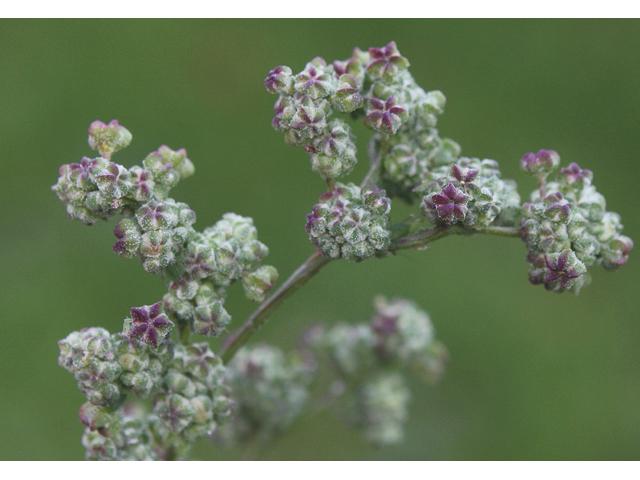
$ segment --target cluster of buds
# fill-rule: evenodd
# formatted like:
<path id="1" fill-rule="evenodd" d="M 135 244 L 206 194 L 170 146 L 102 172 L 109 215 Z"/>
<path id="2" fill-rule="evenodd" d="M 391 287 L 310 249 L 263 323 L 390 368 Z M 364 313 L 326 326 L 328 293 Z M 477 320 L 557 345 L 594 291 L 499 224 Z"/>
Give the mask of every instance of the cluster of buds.
<path id="1" fill-rule="evenodd" d="M 301 415 L 309 397 L 308 387 L 313 379 L 314 368 L 304 361 L 300 355 L 294 352 L 287 356 L 279 349 L 265 345 L 257 345 L 241 349 L 227 367 L 226 381 L 232 391 L 235 404 L 231 421 L 214 432 L 213 441 L 224 446 L 231 446 L 251 438 L 263 443 L 287 428 Z"/>
<path id="2" fill-rule="evenodd" d="M 353 184 L 345 185 L 337 182 L 333 191 L 325 193 L 319 198 L 319 202 L 307 216 L 306 230 L 312 243 L 320 249 L 324 255 L 333 258 L 344 258 L 351 261 L 359 261 L 384 254 L 391 244 L 391 233 L 388 229 L 388 214 L 391 207 L 391 203 L 385 192 L 374 185 L 369 185 L 361 189 Z"/>
<path id="3" fill-rule="evenodd" d="M 195 214 L 185 203 L 176 203 L 171 197 L 161 201 L 154 199 L 142 205 L 136 210 L 134 218 L 125 218 L 118 222 L 114 230 L 114 234 L 118 239 L 112 250 L 125 258 L 139 258 L 145 270 L 151 273 L 159 273 L 175 262 L 177 257 L 181 254 L 186 242 L 194 233 L 192 226 L 196 219 Z"/>
<path id="4" fill-rule="evenodd" d="M 448 225 L 460 223 L 466 226 L 481 226 L 496 225 L 513 226 L 520 209 L 520 197 L 514 180 L 502 180 L 498 162 L 487 159 L 468 158 L 462 157 L 451 165 L 437 167 L 425 174 L 425 182 L 414 191 L 422 194 L 421 212 L 431 223 Z"/>
<path id="5" fill-rule="evenodd" d="M 385 46 L 364 51 L 355 48 L 351 57 L 343 61 L 335 61 L 330 65 L 322 58 L 314 58 L 300 74 L 294 75 L 289 67 L 280 66 L 273 69 L 265 80 L 265 86 L 270 93 L 278 94 L 279 98 L 274 107 L 276 115 L 272 122 L 274 129 L 285 132 L 285 141 L 291 145 L 304 145 L 311 158 L 312 169 L 326 179 L 336 179 L 351 172 L 356 162 L 356 152 L 354 139 L 347 124 L 342 120 L 330 118 L 334 111 L 351 113 L 352 117 L 365 116 L 364 124 L 376 133 L 372 140 L 370 150 L 372 161 L 381 162 L 381 173 L 383 184 L 391 193 L 411 201 L 415 196 L 411 190 L 421 183 L 424 172 L 435 164 L 449 164 L 461 151 L 455 141 L 440 139 L 435 128 L 437 118 L 444 110 L 445 96 L 439 91 L 426 92 L 417 85 L 408 70 L 409 62 L 398 50 L 394 41 Z"/>
<path id="6" fill-rule="evenodd" d="M 123 407 L 112 413 L 108 413 L 103 409 L 99 410 L 94 407 L 81 408 L 80 419 L 87 425 L 82 438 L 82 444 L 86 450 L 85 458 L 89 460 L 110 461 L 137 461 L 158 460 L 158 445 L 154 444 L 152 431 L 146 422 L 133 412 L 128 412 L 129 407 Z M 95 426 L 105 424 L 106 421 L 113 430 L 106 435 L 103 428 Z"/>
<path id="7" fill-rule="evenodd" d="M 225 369 L 220 359 L 212 353 L 207 343 L 197 343 L 189 346 L 175 345 L 174 356 L 163 378 L 162 389 L 155 394 L 153 400 L 154 406 L 153 415 L 150 421 L 156 440 L 166 448 L 172 448 L 185 454 L 190 444 L 199 438 L 210 435 L 220 424 L 225 422 L 231 414 L 232 401 L 229 397 L 229 392 L 224 383 Z"/>
<path id="8" fill-rule="evenodd" d="M 438 165 L 450 165 L 460 154 L 460 146 L 452 140 L 440 138 L 436 125 L 438 117 L 444 112 L 446 97 L 439 91 L 425 92 L 415 81 L 407 69 L 409 63 L 398 52 L 394 42 L 385 47 L 369 50 L 372 62 L 367 69 L 372 78 L 369 81 L 367 118 L 364 123 L 378 133 L 371 140 L 369 149 L 372 162 L 379 162 L 382 185 L 392 197 L 396 196 L 410 203 L 419 198 L 413 190 L 422 183 L 427 172 Z M 385 65 L 381 70 L 384 74 L 375 75 L 378 71 L 377 65 Z"/>
<path id="9" fill-rule="evenodd" d="M 187 243 L 179 264 L 182 270 L 180 278 L 171 282 L 168 292 L 163 299 L 167 310 L 174 319 L 187 325 L 195 332 L 202 335 L 217 337 L 231 321 L 231 317 L 223 307 L 227 287 L 238 280 L 242 283 L 246 297 L 255 302 L 263 300 L 278 278 L 277 270 L 273 266 L 261 265 L 261 261 L 268 255 L 268 247 L 258 240 L 257 231 L 251 218 L 228 213 L 213 226 L 206 228 L 203 232 L 194 234 Z"/>
<path id="10" fill-rule="evenodd" d="M 136 257 L 140 259 L 145 269 L 152 273 L 159 273 L 175 261 L 189 237 L 194 233 L 191 226 L 195 221 L 195 213 L 185 204 L 176 202 L 167 196 L 170 190 L 181 180 L 193 174 L 194 168 L 184 149 L 175 152 L 166 146 L 162 146 L 143 161 L 143 167 L 134 166 L 129 169 L 110 160 L 113 153 L 127 146 L 131 140 L 131 134 L 115 120 L 106 125 L 98 121 L 92 123 L 89 129 L 89 145 L 98 150 L 101 156 L 94 159 L 84 158 L 80 162 L 61 166 L 58 182 L 52 188 L 66 206 L 69 216 L 91 226 L 100 219 L 107 220 L 120 213 L 127 217 L 117 224 L 114 234 L 119 239 L 112 249 L 125 258 Z"/>
<path id="11" fill-rule="evenodd" d="M 265 80 L 265 86 L 270 93 L 278 94 L 279 98 L 274 107 L 275 115 L 271 125 L 276 129 L 284 132 L 286 143 L 293 146 L 304 146 L 311 157 L 312 170 L 325 178 L 337 178 L 351 172 L 356 163 L 356 153 L 355 140 L 348 125 L 340 119 L 330 119 L 334 109 L 348 114 L 361 106 L 363 99 L 360 93 L 361 86 L 351 74 L 338 74 L 332 65 L 328 65 L 324 59 L 317 57 L 307 64 L 302 72 L 294 75 L 289 67 L 280 66 L 273 69 Z"/>
<path id="12" fill-rule="evenodd" d="M 169 363 L 173 357 L 173 345 L 168 336 L 173 325 L 163 311 L 162 302 L 153 305 L 131 308 L 131 318 L 124 319 L 124 333 L 111 334 L 104 328 L 94 327 L 71 333 L 68 337 L 58 342 L 60 350 L 59 365 L 75 375 L 80 390 L 89 401 L 80 408 L 79 418 L 87 427 L 82 441 L 87 450 L 87 459 L 106 460 L 139 460 L 156 458 L 149 439 L 149 432 L 144 424 L 145 420 L 142 415 L 130 416 L 128 404 L 122 405 L 129 391 L 141 398 L 147 397 L 160 387 Z"/>
<path id="13" fill-rule="evenodd" d="M 114 403 L 122 397 L 121 386 L 118 381 L 122 370 L 117 358 L 117 353 L 112 336 L 107 330 L 98 327 L 84 328 L 78 332 L 73 332 L 64 339 L 58 342 L 60 353 L 58 364 L 74 375 L 78 383 L 78 388 L 92 404 L 104 406 Z"/>
<path id="14" fill-rule="evenodd" d="M 357 425 L 364 429 L 367 440 L 375 445 L 387 445 L 396 444 L 402 441 L 404 434 L 403 430 L 404 424 L 408 418 L 408 405 L 411 399 L 411 394 L 402 375 L 397 372 L 383 372 L 362 386 L 358 400 L 356 415 L 353 421 Z"/>
<path id="15" fill-rule="evenodd" d="M 337 406 L 338 412 L 348 423 L 365 429 L 368 440 L 378 444 L 396 443 L 402 439 L 402 425 L 406 417 L 406 407 L 411 397 L 399 369 L 409 368 L 417 372 L 422 379 L 430 383 L 437 381 L 443 373 L 448 354 L 443 344 L 435 340 L 434 329 L 427 314 L 411 302 L 399 299 L 389 302 L 381 296 L 375 299 L 375 314 L 370 324 L 338 324 L 328 331 L 316 333 L 311 343 L 317 353 L 328 356 L 345 389 L 341 402 Z"/>
<path id="16" fill-rule="evenodd" d="M 110 334 L 105 328 L 93 327 L 84 329 L 79 332 L 73 332 L 64 339 L 58 342 L 60 353 L 58 364 L 74 375 L 78 383 L 78 387 L 91 404 L 99 406 L 112 406 L 122 400 L 128 390 L 141 397 L 147 397 L 159 382 L 168 362 L 173 356 L 172 344 L 168 335 L 173 325 L 163 312 L 162 303 L 157 303 L 151 306 L 136 307 L 131 309 L 131 317 L 124 320 L 124 333 Z"/>
<path id="17" fill-rule="evenodd" d="M 589 282 L 587 267 L 601 264 L 606 270 L 615 270 L 626 262 L 633 247 L 633 240 L 621 234 L 623 228 L 618 214 L 606 211 L 606 199 L 592 186 L 593 172 L 583 169 L 575 162 L 568 167 L 560 169 L 554 181 L 547 181 L 547 176 L 559 166 L 560 158 L 556 151 L 542 150 L 536 154 L 530 153 L 525 155 L 521 161 L 522 170 L 537 177 L 541 186 L 531 194 L 531 201 L 522 205 L 523 218 L 520 222 L 522 239 L 527 245 L 527 260 L 530 265 L 529 278 L 532 284 L 544 284 L 546 289 L 558 292 L 571 291 L 576 293 Z"/>

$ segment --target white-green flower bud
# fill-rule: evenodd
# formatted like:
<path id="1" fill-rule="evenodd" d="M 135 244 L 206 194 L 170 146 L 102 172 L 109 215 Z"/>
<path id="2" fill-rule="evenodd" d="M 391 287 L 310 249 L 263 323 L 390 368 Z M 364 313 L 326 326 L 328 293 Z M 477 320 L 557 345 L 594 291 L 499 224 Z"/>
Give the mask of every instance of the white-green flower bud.
<path id="1" fill-rule="evenodd" d="M 107 125 L 100 121 L 95 121 L 90 125 L 88 141 L 90 147 L 95 150 L 98 150 L 102 157 L 107 159 L 111 158 L 111 154 L 128 146 L 132 139 L 131 133 L 125 128 L 119 125 L 118 120 L 113 120 Z"/>

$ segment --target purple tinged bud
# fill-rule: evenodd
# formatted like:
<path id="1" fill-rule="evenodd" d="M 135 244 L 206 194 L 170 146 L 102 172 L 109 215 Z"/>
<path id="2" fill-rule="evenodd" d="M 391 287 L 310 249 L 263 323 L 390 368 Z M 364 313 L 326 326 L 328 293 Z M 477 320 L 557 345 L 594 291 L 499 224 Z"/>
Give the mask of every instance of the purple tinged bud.
<path id="1" fill-rule="evenodd" d="M 568 185 L 575 185 L 579 187 L 590 184 L 592 180 L 593 176 L 593 171 L 586 169 L 582 169 L 577 163 L 573 162 L 568 167 L 562 168 L 561 167 L 560 174 L 565 180 Z"/>
<path id="2" fill-rule="evenodd" d="M 619 236 L 614 239 L 604 246 L 603 257 L 604 258 L 603 263 L 604 268 L 608 270 L 614 270 L 625 264 L 628 260 L 629 255 L 635 245 L 629 237 L 623 236 Z"/>
<path id="3" fill-rule="evenodd" d="M 326 63 L 322 58 L 318 57 L 308 63 L 303 71 L 296 76 L 294 88 L 297 93 L 308 96 L 313 99 L 323 98 L 331 95 L 335 92 L 336 86 L 335 78 L 331 73 L 326 73 L 324 69 Z"/>
<path id="4" fill-rule="evenodd" d="M 347 74 L 342 74 L 338 80 L 338 88 L 333 98 L 333 102 L 337 105 L 339 110 L 345 113 L 349 113 L 357 109 L 362 104 L 363 98 L 360 94 L 360 88 L 355 78 L 351 75 Z"/>
<path id="5" fill-rule="evenodd" d="M 102 157 L 107 159 L 111 158 L 111 154 L 128 146 L 131 141 L 132 137 L 131 133 L 125 128 L 119 125 L 118 120 L 113 120 L 107 125 L 100 121 L 95 121 L 90 125 L 88 142 L 91 148 L 99 151 Z"/>
<path id="6" fill-rule="evenodd" d="M 476 178 L 479 172 L 478 170 L 470 168 L 461 167 L 455 163 L 451 165 L 450 171 L 450 175 L 458 181 L 461 186 L 465 186 L 469 184 Z"/>
<path id="7" fill-rule="evenodd" d="M 407 121 L 409 116 L 406 110 L 396 105 L 394 96 L 392 95 L 385 101 L 375 98 L 369 98 L 369 107 L 367 111 L 367 116 L 364 123 L 367 127 L 380 132 L 395 135 L 402 123 Z"/>
<path id="8" fill-rule="evenodd" d="M 425 204 L 428 209 L 435 210 L 440 221 L 446 223 L 451 223 L 456 221 L 460 221 L 464 219 L 468 209 L 466 205 L 470 197 L 457 188 L 450 182 L 441 192 L 432 196 L 430 200 L 424 199 Z"/>
<path id="9" fill-rule="evenodd" d="M 370 75 L 380 78 L 383 82 L 388 84 L 392 82 L 397 74 L 409 67 L 409 62 L 405 57 L 401 56 L 396 46 L 396 43 L 392 41 L 384 47 L 380 48 L 370 48 L 369 52 L 371 60 L 366 69 Z"/>
<path id="10" fill-rule="evenodd" d="M 163 302 L 158 302 L 150 306 L 135 307 L 131 309 L 131 319 L 126 319 L 124 332 L 127 337 L 142 341 L 154 347 L 158 345 L 158 340 L 162 340 L 170 331 L 174 325 L 168 318 L 164 312 Z"/>
<path id="11" fill-rule="evenodd" d="M 273 93 L 288 92 L 290 89 L 292 81 L 292 72 L 290 68 L 286 66 L 279 66 L 270 71 L 264 82 L 265 87 L 269 93 Z"/>
<path id="12" fill-rule="evenodd" d="M 541 150 L 536 153 L 527 153 L 521 158 L 520 163 L 522 170 L 530 174 L 543 178 L 556 168 L 557 168 L 560 162 L 560 156 L 553 150 Z"/>
<path id="13" fill-rule="evenodd" d="M 566 249 L 561 252 L 544 256 L 544 278 L 539 274 L 533 276 L 533 280 L 539 280 L 541 277 L 546 289 L 559 292 L 567 290 L 576 292 L 583 286 L 584 282 L 580 277 L 587 273 L 586 266 L 579 260 L 571 249 Z"/>
<path id="14" fill-rule="evenodd" d="M 361 196 L 363 204 L 370 212 L 376 215 L 385 215 L 389 213 L 391 208 L 391 203 L 390 199 L 386 197 L 386 191 L 379 188 L 375 185 L 371 184 L 363 188 L 361 192 Z"/>

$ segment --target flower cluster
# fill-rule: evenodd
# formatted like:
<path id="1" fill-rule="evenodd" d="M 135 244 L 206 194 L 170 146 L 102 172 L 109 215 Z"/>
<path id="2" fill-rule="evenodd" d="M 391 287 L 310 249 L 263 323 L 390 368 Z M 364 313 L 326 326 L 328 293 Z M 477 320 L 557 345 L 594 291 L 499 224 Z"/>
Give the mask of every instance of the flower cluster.
<path id="1" fill-rule="evenodd" d="M 436 382 L 442 374 L 448 355 L 445 347 L 435 339 L 434 330 L 428 315 L 411 302 L 399 299 L 390 302 L 379 296 L 375 302 L 376 312 L 371 323 L 354 325 L 338 324 L 328 331 L 316 334 L 312 343 L 316 351 L 328 357 L 344 385 L 345 393 L 337 408 L 347 423 L 364 428 L 368 439 L 376 444 L 387 444 L 399 442 L 402 437 L 402 427 L 407 415 L 406 408 L 411 397 L 399 369 L 411 368 L 428 382 Z"/>
<path id="2" fill-rule="evenodd" d="M 276 115 L 272 122 L 273 128 L 284 132 L 286 143 L 293 146 L 302 145 L 310 155 L 313 171 L 325 178 L 337 178 L 351 172 L 356 163 L 356 153 L 355 140 L 347 123 L 339 119 L 330 119 L 334 109 L 346 113 L 355 111 L 362 103 L 359 84 L 353 76 L 348 74 L 338 75 L 332 65 L 328 65 L 322 58 L 318 57 L 309 62 L 300 74 L 294 75 L 289 67 L 281 66 L 271 71 L 265 81 L 265 86 L 270 93 L 278 94 L 279 98 L 274 107 Z"/>
<path id="3" fill-rule="evenodd" d="M 559 164 L 560 158 L 556 152 L 542 149 L 537 154 L 531 153 L 525 155 L 520 163 L 524 171 L 536 176 L 540 182 L 540 188 L 532 193 L 530 202 L 523 204 L 522 209 L 523 218 L 520 222 L 522 239 L 527 245 L 527 260 L 530 265 L 529 278 L 532 284 L 544 284 L 546 289 L 558 292 L 571 291 L 576 293 L 590 281 L 586 267 L 601 264 L 606 270 L 615 270 L 626 262 L 633 247 L 633 240 L 621 234 L 623 228 L 618 213 L 607 212 L 605 198 L 592 186 L 593 173 L 574 162 L 569 167 L 560 169 L 555 180 L 547 183 L 546 178 Z"/>
<path id="4" fill-rule="evenodd" d="M 263 443 L 287 428 L 301 415 L 309 397 L 308 387 L 313 379 L 314 368 L 304 361 L 298 353 L 294 352 L 287 356 L 279 349 L 266 345 L 257 345 L 241 349 L 228 366 L 226 380 L 233 393 L 235 405 L 232 421 L 214 432 L 214 441 L 224 446 L 231 446 L 251 438 Z"/>
<path id="5" fill-rule="evenodd" d="M 80 419 L 87 427 L 83 439 L 88 459 L 163 459 L 184 457 L 195 439 L 211 434 L 231 411 L 229 393 L 223 382 L 224 368 L 206 344 L 176 345 L 170 340 L 170 332 L 175 325 L 182 341 L 187 343 L 189 332 L 217 337 L 232 320 L 223 306 L 228 286 L 240 281 L 249 300 L 261 302 L 277 280 L 276 268 L 261 264 L 269 249 L 260 242 L 252 219 L 229 213 L 214 225 L 197 234 L 193 228 L 195 213 L 185 204 L 168 197 L 171 188 L 195 170 L 184 149 L 175 151 L 163 146 L 145 158 L 142 165 L 128 169 L 111 161 L 111 154 L 129 144 L 132 135 L 115 121 L 107 125 L 95 121 L 90 128 L 89 142 L 102 156 L 61 167 L 61 176 L 53 189 L 67 206 L 70 216 L 88 224 L 120 214 L 125 217 L 116 224 L 114 233 L 118 240 L 112 249 L 125 258 L 138 257 L 146 271 L 169 276 L 169 291 L 161 301 L 152 305 L 132 308 L 130 317 L 125 320 L 123 332 L 113 335 L 104 329 L 95 327 L 72 333 L 60 343 L 59 364 L 75 375 L 79 388 L 89 401 L 80 409 Z M 122 406 L 128 392 L 142 398 L 152 396 L 153 413 L 129 415 Z"/>
<path id="6" fill-rule="evenodd" d="M 173 318 L 188 325 L 196 333 L 208 336 L 218 336 L 231 321 L 231 317 L 223 307 L 227 287 L 237 281 L 241 281 L 247 298 L 254 301 L 263 301 L 266 294 L 274 285 L 278 277 L 277 270 L 271 266 L 262 266 L 261 262 L 268 254 L 268 247 L 258 240 L 257 231 L 251 218 L 228 213 L 213 226 L 193 235 L 186 245 L 180 265 L 183 271 L 179 279 L 172 281 L 163 300 L 167 310 Z"/>
<path id="7" fill-rule="evenodd" d="M 128 390 L 141 397 L 147 397 L 156 385 L 173 354 L 173 347 L 167 335 L 173 326 L 163 312 L 161 302 L 151 306 L 131 308 L 131 318 L 124 320 L 124 334 L 110 334 L 107 330 L 97 327 L 86 328 L 78 332 L 73 332 L 64 339 L 58 342 L 60 353 L 58 364 L 74 375 L 81 391 L 93 405 L 104 406 L 111 406 L 120 402 Z"/>
<path id="8" fill-rule="evenodd" d="M 189 449 L 189 445 L 197 439 L 211 434 L 220 423 L 224 423 L 230 415 L 232 403 L 228 388 L 224 385 L 225 368 L 219 358 L 212 353 L 207 343 L 197 343 L 189 346 L 175 345 L 174 356 L 164 376 L 161 389 L 153 397 L 154 409 L 149 421 L 159 444 L 163 445 L 165 449 L 173 449 L 185 456 Z"/>
<path id="9" fill-rule="evenodd" d="M 520 210 L 520 199 L 515 181 L 502 179 L 498 163 L 493 160 L 462 157 L 449 166 L 437 167 L 426 173 L 424 183 L 413 191 L 423 193 L 421 211 L 431 223 L 448 225 L 460 223 L 466 226 L 487 226 L 491 224 L 512 226 Z"/>
<path id="10" fill-rule="evenodd" d="M 308 63 L 303 71 L 295 76 L 289 67 L 280 66 L 270 71 L 265 83 L 266 90 L 280 96 L 274 108 L 276 114 L 272 124 L 275 129 L 285 132 L 285 141 L 291 145 L 304 145 L 311 158 L 312 169 L 326 179 L 336 179 L 351 172 L 356 162 L 356 150 L 353 136 L 348 125 L 343 120 L 330 118 L 334 111 L 351 113 L 352 117 L 365 116 L 364 124 L 376 133 L 372 140 L 370 150 L 372 161 L 380 162 L 383 185 L 393 196 L 400 196 L 410 201 L 415 197 L 411 190 L 421 183 L 424 172 L 433 165 L 449 163 L 459 154 L 459 148 L 454 141 L 440 139 L 435 128 L 437 116 L 443 112 L 445 98 L 440 91 L 426 92 L 417 85 L 408 71 L 409 61 L 399 53 L 394 41 L 385 46 L 364 51 L 355 48 L 351 58 L 328 65 L 324 59 L 318 57 Z"/>
<path id="11" fill-rule="evenodd" d="M 111 460 L 128 461 L 158 460 L 158 444 L 154 443 L 152 430 L 144 418 L 143 413 L 130 406 L 126 405 L 114 412 L 109 412 L 106 408 L 99 409 L 94 406 L 85 404 L 81 409 L 80 414 L 81 421 L 87 425 L 82 438 L 82 444 L 86 450 L 85 459 L 90 460 L 97 460 L 106 461 Z M 105 432 L 105 424 L 111 431 Z"/>
<path id="12" fill-rule="evenodd" d="M 117 223 L 113 233 L 118 239 L 112 250 L 125 258 L 139 258 L 145 270 L 151 273 L 159 273 L 175 262 L 177 257 L 180 256 L 187 240 L 195 233 L 191 226 L 195 221 L 195 214 L 185 203 L 178 203 L 169 198 L 163 201 L 152 200 L 140 206 L 135 213 L 135 218 L 126 218 Z"/>
<path id="13" fill-rule="evenodd" d="M 127 146 L 131 140 L 131 134 L 115 120 L 106 125 L 98 121 L 92 123 L 89 129 L 89 145 L 98 150 L 102 156 L 92 159 L 85 157 L 80 162 L 61 166 L 58 182 L 52 188 L 67 208 L 67 212 L 70 217 L 91 226 L 100 219 L 107 220 L 118 214 L 127 217 L 116 225 L 114 233 L 118 240 L 112 250 L 126 258 L 136 257 L 140 259 L 145 269 L 152 273 L 159 273 L 175 261 L 188 239 L 193 233 L 191 226 L 195 221 L 195 214 L 185 203 L 178 203 L 167 197 L 169 192 L 180 180 L 193 174 L 194 168 L 184 149 L 175 152 L 163 145 L 143 161 L 143 167 L 134 166 L 129 169 L 110 161 L 112 153 Z"/>
<path id="14" fill-rule="evenodd" d="M 324 255 L 333 258 L 344 258 L 351 261 L 359 261 L 383 254 L 391 244 L 391 233 L 388 229 L 388 215 L 391 205 L 390 201 L 385 192 L 374 185 L 369 185 L 362 189 L 351 183 L 347 185 L 337 183 L 333 191 L 323 194 L 307 218 L 306 228 L 311 242 L 321 250 Z"/>

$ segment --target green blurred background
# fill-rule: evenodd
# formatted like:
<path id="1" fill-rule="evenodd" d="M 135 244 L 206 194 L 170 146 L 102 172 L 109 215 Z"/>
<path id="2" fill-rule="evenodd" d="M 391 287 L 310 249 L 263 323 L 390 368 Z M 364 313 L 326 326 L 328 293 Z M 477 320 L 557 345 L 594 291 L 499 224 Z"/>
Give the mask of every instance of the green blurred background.
<path id="1" fill-rule="evenodd" d="M 637 171 L 640 148 L 640 21 L 333 20 L 57 21 L 1 20 L 0 25 L 0 128 L 2 229 L 0 239 L 0 309 L 3 337 L 0 353 L 0 460 L 77 460 L 83 458 L 77 409 L 84 400 L 71 375 L 57 365 L 57 340 L 82 327 L 99 325 L 116 332 L 131 307 L 156 302 L 166 290 L 162 278 L 148 275 L 135 260 L 123 260 L 111 251 L 113 223 L 90 227 L 70 220 L 49 186 L 56 182 L 58 166 L 92 154 L 85 141 L 90 121 L 117 119 L 134 134 L 132 145 L 114 158 L 129 167 L 162 144 L 186 148 L 198 171 L 171 194 L 197 211 L 199 229 L 214 223 L 227 211 L 253 217 L 282 280 L 313 251 L 303 230 L 304 218 L 325 186 L 310 170 L 305 151 L 288 147 L 270 125 L 275 97 L 264 92 L 263 79 L 271 68 L 284 63 L 297 72 L 315 55 L 330 60 L 348 58 L 353 47 L 381 46 L 393 39 L 412 64 L 411 73 L 425 89 L 442 89 L 449 101 L 439 131 L 461 143 L 464 155 L 500 160 L 505 178 L 517 178 L 524 198 L 535 183 L 519 172 L 518 159 L 525 153 L 547 147 L 595 172 L 595 185 L 607 197 L 609 209 L 621 213 L 626 235 L 639 240 Z M 335 262 L 281 308 L 255 339 L 290 348 L 310 323 L 368 320 L 375 294 L 413 298 L 428 312 L 452 356 L 445 378 L 434 388 L 413 382 L 414 396 L 404 444 L 375 450 L 327 414 L 304 420 L 259 456 L 264 459 L 550 459 L 640 459 L 640 335 L 638 251 L 616 274 L 593 268 L 593 283 L 578 296 L 553 294 L 528 284 L 524 244 L 515 238 L 447 238 L 426 251 L 355 264 Z M 254 307 L 234 288 L 227 303 L 237 325 Z M 203 440 L 194 453 L 200 459 L 236 459 L 240 452 L 221 452 Z M 360 162 L 349 179 L 358 182 L 366 170 L 366 130 L 358 125 Z"/>

